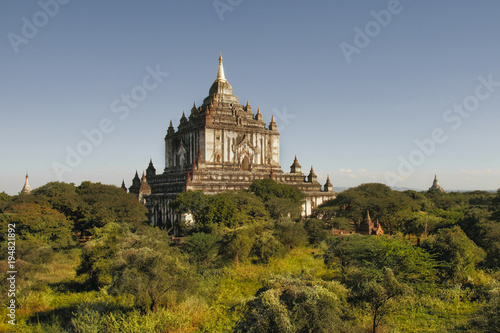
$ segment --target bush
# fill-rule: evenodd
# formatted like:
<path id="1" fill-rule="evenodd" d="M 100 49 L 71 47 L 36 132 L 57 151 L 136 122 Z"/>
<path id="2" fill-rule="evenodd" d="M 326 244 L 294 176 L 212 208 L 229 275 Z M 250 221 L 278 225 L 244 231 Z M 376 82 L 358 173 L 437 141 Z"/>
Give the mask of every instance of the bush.
<path id="1" fill-rule="evenodd" d="M 307 234 L 302 224 L 300 223 L 294 222 L 288 219 L 286 219 L 276 223 L 275 231 L 275 235 L 280 242 L 287 248 L 289 249 L 303 245 L 307 242 Z"/>
<path id="2" fill-rule="evenodd" d="M 266 232 L 259 236 L 256 241 L 252 250 L 252 251 L 258 259 L 256 262 L 259 263 L 269 263 L 270 259 L 275 258 L 282 258 L 286 251 L 282 243 L 279 242 L 270 232 Z"/>
<path id="3" fill-rule="evenodd" d="M 187 253 L 188 253 L 191 261 L 194 262 L 203 267 L 208 267 L 215 263 L 219 256 L 219 252 L 221 244 L 222 237 L 218 235 L 214 234 L 200 233 L 196 233 L 188 237 L 188 238 L 182 246 L 182 250 Z"/>

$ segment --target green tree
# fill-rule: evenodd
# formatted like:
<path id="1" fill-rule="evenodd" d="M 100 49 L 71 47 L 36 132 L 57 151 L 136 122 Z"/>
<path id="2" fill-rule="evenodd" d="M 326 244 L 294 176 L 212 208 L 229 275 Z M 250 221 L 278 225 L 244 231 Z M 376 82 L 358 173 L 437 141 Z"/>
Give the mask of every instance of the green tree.
<path id="1" fill-rule="evenodd" d="M 203 208 L 195 226 L 196 230 L 208 233 L 216 231 L 218 228 L 223 227 L 231 228 L 236 226 L 237 222 L 236 218 L 237 216 L 237 210 L 235 204 L 223 192 L 209 197 L 207 205 Z"/>
<path id="2" fill-rule="evenodd" d="M 172 207 L 179 213 L 191 213 L 196 221 L 200 219 L 206 206 L 208 205 L 209 201 L 209 196 L 204 194 L 202 191 L 188 191 L 180 193 L 176 196 L 172 203 Z"/>
<path id="3" fill-rule="evenodd" d="M 302 223 L 291 221 L 293 220 L 286 219 L 278 221 L 275 226 L 275 235 L 278 240 L 288 249 L 294 248 L 303 245 L 307 242 L 307 233 L 304 228 Z"/>
<path id="4" fill-rule="evenodd" d="M 429 237 L 421 244 L 421 247 L 434 256 L 435 259 L 439 261 L 439 267 L 443 280 L 450 280 L 454 283 L 459 282 L 467 282 L 469 276 L 474 276 L 476 265 L 480 263 L 485 257 L 485 252 L 472 241 L 466 235 L 459 226 L 451 228 L 439 230 L 436 234 Z"/>
<path id="5" fill-rule="evenodd" d="M 8 193 L 2 192 L 0 194 L 0 213 L 2 213 L 5 208 L 9 203 L 12 199 L 12 197 L 7 194 Z"/>
<path id="6" fill-rule="evenodd" d="M 66 248 L 75 244 L 72 236 L 73 222 L 66 219 L 63 214 L 53 209 L 48 204 L 24 203 L 14 203 L 7 209 L 7 213 L 0 215 L 2 222 L 2 234 L 5 235 L 8 224 L 14 224 L 16 231 L 16 238 L 21 240 L 34 241 L 47 245 L 54 249 Z"/>
<path id="7" fill-rule="evenodd" d="M 257 262 L 267 264 L 273 258 L 279 258 L 283 257 L 285 253 L 285 249 L 282 243 L 275 238 L 272 233 L 268 231 L 264 233 L 257 237 L 252 249 L 252 251 L 258 259 Z"/>
<path id="8" fill-rule="evenodd" d="M 402 217 L 403 228 L 405 235 L 416 235 L 419 243 L 420 242 L 421 236 L 424 235 L 424 237 L 435 230 L 437 226 L 441 223 L 442 219 L 430 213 L 422 212 L 412 212 Z"/>
<path id="9" fill-rule="evenodd" d="M 418 206 L 414 204 L 409 196 L 397 191 L 393 191 L 386 185 L 375 183 L 370 183 L 361 185 L 339 193 L 336 199 L 331 200 L 319 207 L 322 212 L 323 218 L 330 219 L 337 217 L 342 217 L 347 218 L 356 223 L 364 219 L 368 210 L 373 220 L 378 219 L 386 233 L 392 234 L 398 231 L 402 231 L 401 216 L 406 214 L 411 211 L 418 209 Z M 327 207 L 334 207 L 328 211 Z"/>
<path id="10" fill-rule="evenodd" d="M 250 191 L 253 193 L 264 202 L 273 219 L 288 217 L 298 221 L 301 217 L 301 205 L 304 195 L 302 191 L 292 186 L 279 183 L 270 178 L 255 180 L 250 187 Z"/>
<path id="11" fill-rule="evenodd" d="M 274 198 L 290 199 L 298 204 L 303 200 L 304 194 L 298 189 L 292 186 L 284 184 L 278 183 L 274 180 L 270 178 L 265 178 L 256 180 L 252 183 L 250 187 L 250 191 L 252 192 L 264 202 L 266 202 Z"/>
<path id="12" fill-rule="evenodd" d="M 118 245 L 118 249 L 114 257 L 116 261 L 115 266 L 112 271 L 112 281 L 110 293 L 116 295 L 129 294 L 135 298 L 135 303 L 143 312 L 154 311 L 160 306 L 166 306 L 169 300 L 174 301 L 185 295 L 194 286 L 194 272 L 180 252 L 169 246 L 169 239 L 165 232 L 157 229 L 150 228 L 140 233 L 134 233 Z"/>
<path id="13" fill-rule="evenodd" d="M 99 228 L 111 222 L 128 223 L 142 222 L 146 220 L 147 209 L 138 201 L 135 195 L 125 192 L 121 189 L 115 186 L 105 185 L 99 183 L 83 182 L 76 190 L 79 197 L 86 203 L 82 207 L 82 212 L 83 218 L 76 222 L 78 230 L 90 229 L 97 227 Z"/>
<path id="14" fill-rule="evenodd" d="M 351 271 L 356 272 L 358 271 L 365 272 L 372 278 L 381 279 L 384 275 L 384 269 L 389 267 L 397 279 L 403 281 L 418 290 L 425 292 L 434 282 L 436 278 L 436 263 L 431 257 L 431 255 L 404 239 L 392 236 L 384 236 L 377 237 L 371 236 L 353 235 L 348 237 L 329 238 L 329 246 L 324 255 L 325 262 L 328 267 L 340 271 L 342 280 L 345 284 L 350 278 Z"/>
<path id="15" fill-rule="evenodd" d="M 198 233 L 194 233 L 186 240 L 182 247 L 183 251 L 189 254 L 190 259 L 201 267 L 209 267 L 217 261 L 219 254 L 222 238 L 221 236 L 216 234 Z"/>
<path id="16" fill-rule="evenodd" d="M 270 223 L 270 215 L 263 202 L 255 195 L 246 190 L 243 190 L 235 192 L 228 192 L 224 194 L 235 204 L 237 210 L 237 214 L 236 219 L 239 226 L 242 226 L 251 223 L 257 223 L 266 225 Z"/>
<path id="17" fill-rule="evenodd" d="M 116 254 L 119 244 L 123 242 L 131 233 L 129 226 L 125 224 L 111 223 L 106 224 L 103 228 L 98 228 L 94 229 L 94 235 L 91 241 L 84 243 L 83 248 L 82 259 L 76 273 L 86 281 L 85 285 L 87 289 L 96 290 L 110 285 L 112 281 L 112 276 L 116 261 Z"/>
<path id="18" fill-rule="evenodd" d="M 401 305 L 400 299 L 404 296 L 411 293 L 411 288 L 396 279 L 391 269 L 385 267 L 383 277 L 375 280 L 373 277 L 367 278 L 365 274 L 354 274 L 350 278 L 349 284 L 351 288 L 349 295 L 349 300 L 355 304 L 367 304 L 371 310 L 372 318 L 372 332 L 376 333 L 377 329 L 386 315 L 400 309 Z"/>
<path id="19" fill-rule="evenodd" d="M 336 282 L 315 281 L 286 277 L 276 277 L 266 282 L 263 287 L 256 293 L 255 298 L 247 303 L 247 310 L 235 329 L 235 332 L 343 332 L 357 332 L 361 330 L 353 323 L 352 318 L 347 315 L 346 298 L 346 289 Z"/>
<path id="20" fill-rule="evenodd" d="M 269 199 L 265 204 L 265 205 L 271 216 L 275 220 L 287 217 L 291 219 L 296 221 L 300 220 L 302 211 L 300 205 L 296 203 L 293 199 L 283 198 L 276 198 Z"/>
<path id="21" fill-rule="evenodd" d="M 312 244 L 318 243 L 325 239 L 328 235 L 330 231 L 326 229 L 326 223 L 321 220 L 314 218 L 310 218 L 308 219 L 307 219 L 304 225 L 304 229 L 306 230 L 308 238 L 309 243 Z"/>
<path id="22" fill-rule="evenodd" d="M 232 261 L 237 264 L 241 261 L 246 260 L 249 256 L 253 247 L 255 240 L 255 236 L 253 228 L 246 226 L 228 232 L 224 235 L 223 244 L 220 251 L 227 261 Z"/>

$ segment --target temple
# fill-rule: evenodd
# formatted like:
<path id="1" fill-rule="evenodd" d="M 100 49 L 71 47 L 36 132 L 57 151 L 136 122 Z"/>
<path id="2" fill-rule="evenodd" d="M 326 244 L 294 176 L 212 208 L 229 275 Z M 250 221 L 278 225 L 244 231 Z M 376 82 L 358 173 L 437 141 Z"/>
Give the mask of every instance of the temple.
<path id="1" fill-rule="evenodd" d="M 28 173 L 26 173 L 25 182 L 25 183 L 21 191 L 21 194 L 29 194 L 31 193 L 31 189 L 29 184 Z"/>
<path id="2" fill-rule="evenodd" d="M 429 189 L 428 191 L 433 191 L 446 192 L 440 185 L 437 179 L 437 175 L 436 174 L 432 185 Z"/>
<path id="3" fill-rule="evenodd" d="M 356 233 L 364 235 L 374 235 L 379 236 L 383 234 L 384 233 L 382 228 L 377 218 L 377 223 L 373 223 L 368 210 L 367 209 L 367 214 L 365 220 L 364 220 L 357 225 L 356 226 Z"/>
<path id="4" fill-rule="evenodd" d="M 306 196 L 302 208 L 304 216 L 311 214 L 312 209 L 336 196 L 329 177 L 323 187 L 318 181 L 312 165 L 308 175 L 304 174 L 296 156 L 287 174 L 280 167 L 280 136 L 273 116 L 267 125 L 259 108 L 255 114 L 247 100 L 246 105 L 241 105 L 224 73 L 222 56 L 220 56 L 217 76 L 210 88 L 208 95 L 199 106 L 193 105 L 188 116 L 183 113 L 180 119 L 180 123 L 176 131 L 171 120 L 165 138 L 165 167 L 162 173 L 157 173 L 151 160 L 142 181 L 136 173 L 129 191 L 136 194 L 149 208 L 151 224 L 164 227 L 176 234 L 176 226 L 182 217 L 175 213 L 170 204 L 176 195 L 184 191 L 199 190 L 209 194 L 247 189 L 255 179 L 272 178 L 278 182 L 295 186 L 304 192 Z"/>

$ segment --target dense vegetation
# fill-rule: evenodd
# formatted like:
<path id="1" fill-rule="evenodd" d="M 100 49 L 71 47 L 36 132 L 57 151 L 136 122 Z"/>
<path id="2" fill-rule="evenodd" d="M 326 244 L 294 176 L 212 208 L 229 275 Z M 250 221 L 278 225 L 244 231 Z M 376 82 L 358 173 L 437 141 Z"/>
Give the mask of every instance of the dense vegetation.
<path id="1" fill-rule="evenodd" d="M 196 222 L 179 229 L 186 235 L 180 246 L 164 231 L 146 224 L 146 210 L 133 195 L 113 186 L 85 182 L 80 185 L 53 182 L 39 188 L 30 195 L 10 196 L 0 192 L 1 290 L 6 291 L 7 224 L 16 224 L 17 312 L 15 328 L 1 320 L 0 331 L 27 332 L 424 332 L 500 332 L 500 193 L 481 192 L 457 193 L 394 191 L 382 184 L 364 184 L 340 193 L 337 198 L 317 208 L 311 217 L 304 219 L 299 215 L 303 193 L 294 188 L 266 179 L 255 181 L 249 191 L 229 192 L 212 196 L 197 192 L 186 192 L 177 197 L 173 205 L 179 213 L 191 212 Z M 364 219 L 368 210 L 372 219 L 380 222 L 385 234 L 379 237 L 358 235 L 332 236 L 332 229 L 353 230 L 358 222 Z M 2 317 L 6 318 L 6 302 L 2 296 Z"/>

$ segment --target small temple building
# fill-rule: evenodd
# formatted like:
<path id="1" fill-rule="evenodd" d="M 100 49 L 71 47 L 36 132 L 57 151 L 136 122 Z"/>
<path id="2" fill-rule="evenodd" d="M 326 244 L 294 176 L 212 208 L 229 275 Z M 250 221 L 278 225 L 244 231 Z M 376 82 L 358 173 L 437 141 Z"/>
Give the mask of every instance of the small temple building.
<path id="1" fill-rule="evenodd" d="M 437 179 L 437 175 L 436 174 L 432 185 L 429 189 L 428 191 L 437 191 L 441 192 L 446 193 L 446 192 L 440 185 Z"/>
<path id="2" fill-rule="evenodd" d="M 21 191 L 21 194 L 29 194 L 31 193 L 31 189 L 29 184 L 29 180 L 28 173 L 26 173 L 25 182 L 23 187 Z"/>
<path id="3" fill-rule="evenodd" d="M 255 179 L 272 178 L 278 182 L 291 185 L 303 191 L 306 195 L 302 208 L 304 216 L 311 214 L 312 210 L 324 202 L 337 197 L 329 178 L 324 185 L 319 184 L 312 165 L 308 174 L 304 174 L 296 156 L 291 165 L 289 173 L 284 172 L 280 165 L 280 134 L 273 115 L 267 124 L 260 109 L 255 112 L 248 100 L 245 105 L 240 104 L 238 97 L 233 94 L 233 90 L 225 76 L 222 56 L 220 56 L 216 79 L 210 87 L 208 95 L 199 106 L 193 105 L 188 116 L 183 112 L 176 130 L 171 120 L 165 138 L 165 166 L 162 173 L 158 173 L 151 160 L 141 181 L 137 172 L 129 189 L 149 208 L 151 224 L 172 229 L 175 235 L 176 224 L 181 218 L 171 207 L 171 203 L 177 194 L 191 190 L 210 194 L 247 189 Z"/>
<path id="4" fill-rule="evenodd" d="M 374 235 L 378 236 L 383 234 L 384 233 L 382 228 L 377 218 L 376 223 L 373 223 L 368 210 L 367 209 L 367 214 L 365 219 L 357 225 L 356 226 L 356 233 L 364 235 Z"/>

